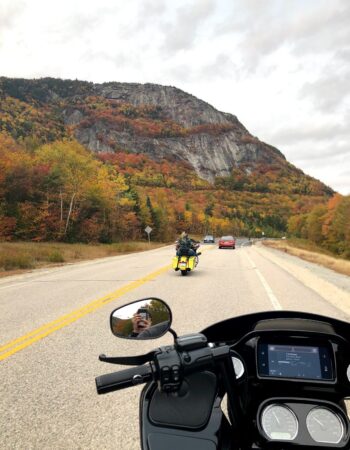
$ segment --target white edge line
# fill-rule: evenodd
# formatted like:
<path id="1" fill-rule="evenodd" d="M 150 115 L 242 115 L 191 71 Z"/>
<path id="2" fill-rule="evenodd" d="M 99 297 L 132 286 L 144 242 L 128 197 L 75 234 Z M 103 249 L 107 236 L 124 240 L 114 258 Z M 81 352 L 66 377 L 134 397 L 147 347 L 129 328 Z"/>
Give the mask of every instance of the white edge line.
<path id="1" fill-rule="evenodd" d="M 263 286 L 267 294 L 272 305 L 275 310 L 281 310 L 283 309 L 280 303 L 274 294 L 271 288 L 265 278 L 261 273 L 255 264 L 249 256 L 247 253 L 246 255 L 252 267 L 255 271 Z"/>

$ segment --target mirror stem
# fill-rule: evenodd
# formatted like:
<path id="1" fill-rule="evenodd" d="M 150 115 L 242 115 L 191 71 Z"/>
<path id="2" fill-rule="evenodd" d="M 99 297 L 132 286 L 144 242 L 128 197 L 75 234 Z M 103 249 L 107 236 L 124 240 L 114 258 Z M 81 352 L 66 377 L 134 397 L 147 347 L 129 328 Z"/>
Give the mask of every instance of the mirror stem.
<path id="1" fill-rule="evenodd" d="M 178 336 L 177 335 L 177 334 L 174 330 L 170 328 L 168 331 L 173 335 L 174 339 L 175 340 L 176 340 Z"/>

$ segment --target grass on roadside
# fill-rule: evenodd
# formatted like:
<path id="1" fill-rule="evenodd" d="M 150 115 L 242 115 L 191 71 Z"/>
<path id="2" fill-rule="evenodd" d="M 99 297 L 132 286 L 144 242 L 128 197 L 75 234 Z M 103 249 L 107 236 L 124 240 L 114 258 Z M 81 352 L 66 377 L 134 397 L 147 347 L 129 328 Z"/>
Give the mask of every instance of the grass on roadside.
<path id="1" fill-rule="evenodd" d="M 315 244 L 299 239 L 289 239 L 287 240 L 279 241 L 267 240 L 262 243 L 265 245 L 280 250 L 292 255 L 328 268 L 340 273 L 350 276 L 350 261 L 340 258 L 334 257 L 331 253 L 319 248 Z"/>
<path id="2" fill-rule="evenodd" d="M 53 243 L 21 242 L 0 242 L 0 276 L 5 276 L 10 274 L 10 272 L 37 268 L 64 263 L 93 259 L 128 253 L 143 251 L 160 247 L 166 244 L 140 241 L 134 242 L 123 242 L 111 244 L 102 244 L 98 245 L 80 244 Z"/>

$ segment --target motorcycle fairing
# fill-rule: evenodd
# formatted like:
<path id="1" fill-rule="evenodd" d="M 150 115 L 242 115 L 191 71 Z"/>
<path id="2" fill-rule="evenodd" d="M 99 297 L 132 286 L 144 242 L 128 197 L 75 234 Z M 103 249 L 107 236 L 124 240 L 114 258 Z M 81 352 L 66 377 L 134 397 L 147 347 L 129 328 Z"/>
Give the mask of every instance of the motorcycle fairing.
<path id="1" fill-rule="evenodd" d="M 194 450 L 198 449 L 203 450 L 216 450 L 217 448 L 216 444 L 213 441 L 206 439 L 187 437 L 176 435 L 169 435 L 162 433 L 151 433 L 148 437 L 148 445 L 151 450 L 165 450 L 163 449 L 172 450 Z"/>
<path id="2" fill-rule="evenodd" d="M 189 391 L 194 390 L 194 394 L 189 395 L 180 392 L 178 398 L 174 397 L 174 404 L 170 406 L 169 398 L 172 394 L 159 393 L 155 383 L 147 384 L 142 393 L 140 400 L 140 427 L 142 450 L 203 450 L 230 449 L 230 440 L 226 435 L 228 429 L 227 420 L 220 407 L 222 398 L 218 392 L 216 376 L 208 371 L 187 375 L 185 381 L 189 387 Z"/>
<path id="3" fill-rule="evenodd" d="M 171 394 L 167 394 L 156 390 L 150 401 L 149 410 L 149 415 L 150 421 L 156 425 L 192 429 L 196 429 L 203 428 L 208 423 L 216 395 L 217 391 L 217 377 L 212 372 L 207 371 L 196 373 L 187 376 L 178 392 Z"/>

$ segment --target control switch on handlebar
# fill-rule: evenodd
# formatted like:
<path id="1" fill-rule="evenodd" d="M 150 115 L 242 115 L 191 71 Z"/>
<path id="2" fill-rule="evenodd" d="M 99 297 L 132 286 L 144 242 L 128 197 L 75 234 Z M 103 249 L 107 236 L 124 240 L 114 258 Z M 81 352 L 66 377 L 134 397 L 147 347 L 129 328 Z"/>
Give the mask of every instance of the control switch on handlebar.
<path id="1" fill-rule="evenodd" d="M 158 386 L 159 390 L 165 392 L 172 392 L 176 391 L 180 388 L 182 380 L 181 362 L 178 354 L 176 350 L 172 348 L 161 348 L 160 351 L 156 353 L 154 362 L 158 373 L 159 373 Z"/>
<path id="2" fill-rule="evenodd" d="M 175 383 L 180 381 L 180 366 L 175 366 L 177 365 L 173 366 L 172 375 L 172 379 L 174 383 L 175 381 Z"/>

